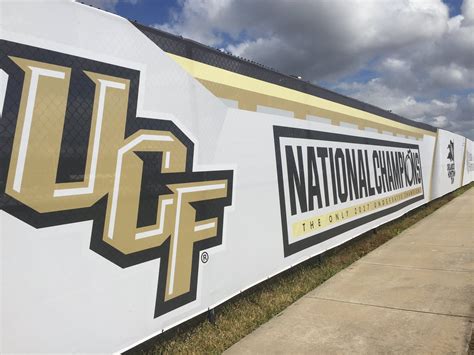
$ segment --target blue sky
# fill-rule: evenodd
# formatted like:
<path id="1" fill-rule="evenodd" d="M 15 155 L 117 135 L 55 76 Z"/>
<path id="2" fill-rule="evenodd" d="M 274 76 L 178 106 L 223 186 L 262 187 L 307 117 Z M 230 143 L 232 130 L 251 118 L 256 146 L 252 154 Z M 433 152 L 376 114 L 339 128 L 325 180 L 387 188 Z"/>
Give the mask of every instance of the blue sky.
<path id="1" fill-rule="evenodd" d="M 129 19 L 138 21 L 140 24 L 151 25 L 159 23 L 166 23 L 169 19 L 171 9 L 180 9 L 177 0 L 141 0 L 136 3 L 126 2 L 118 2 L 115 8 L 115 12 L 120 15 Z"/>
<path id="2" fill-rule="evenodd" d="M 443 1 L 448 5 L 450 13 L 450 15 L 451 17 L 457 15 L 459 15 L 461 12 L 461 8 L 462 0 L 445 0 L 447 1 Z"/>
<path id="3" fill-rule="evenodd" d="M 126 18 L 219 48 L 277 69 L 288 74 L 300 75 L 306 80 L 394 112 L 406 117 L 466 135 L 474 138 L 474 0 L 235 0 L 82 0 L 88 3 L 116 13 Z"/>

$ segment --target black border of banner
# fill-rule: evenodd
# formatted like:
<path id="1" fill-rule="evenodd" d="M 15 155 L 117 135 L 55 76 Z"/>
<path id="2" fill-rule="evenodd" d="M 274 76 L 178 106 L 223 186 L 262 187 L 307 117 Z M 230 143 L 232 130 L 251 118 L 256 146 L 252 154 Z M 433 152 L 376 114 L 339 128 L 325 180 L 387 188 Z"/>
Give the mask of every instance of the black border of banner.
<path id="1" fill-rule="evenodd" d="M 325 231 L 314 234 L 300 241 L 289 244 L 289 240 L 286 211 L 286 206 L 281 158 L 280 141 L 280 137 L 303 139 L 307 139 L 360 144 L 392 147 L 399 148 L 406 148 L 418 151 L 421 160 L 421 155 L 419 151 L 419 145 L 406 143 L 389 141 L 358 136 L 353 136 L 328 132 L 310 130 L 301 128 L 296 128 L 280 126 L 273 126 L 276 160 L 278 183 L 284 250 L 284 256 L 287 257 L 298 252 L 320 243 L 352 229 L 382 217 L 388 215 L 425 198 L 423 179 L 422 176 L 422 195 L 413 198 L 396 205 L 335 227 Z"/>

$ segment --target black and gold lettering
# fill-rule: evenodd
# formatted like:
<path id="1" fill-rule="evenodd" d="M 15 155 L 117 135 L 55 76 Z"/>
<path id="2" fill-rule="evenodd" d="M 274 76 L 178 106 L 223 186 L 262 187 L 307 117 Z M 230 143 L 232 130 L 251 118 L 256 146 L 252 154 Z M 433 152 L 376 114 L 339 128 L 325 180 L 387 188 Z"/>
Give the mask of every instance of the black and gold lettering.
<path id="1" fill-rule="evenodd" d="M 94 220 L 90 248 L 121 267 L 127 267 L 152 259 L 160 258 L 160 270 L 155 313 L 156 317 L 192 301 L 196 298 L 199 251 L 221 244 L 224 208 L 231 204 L 233 171 L 193 172 L 193 144 L 173 122 L 161 119 L 136 117 L 139 76 L 137 71 L 108 64 L 4 41 L 2 45 L 8 51 L 0 53 L 0 65 L 9 77 L 2 119 L 7 123 L 5 142 L 7 149 L 1 150 L 0 181 L 4 193 L 0 201 L 0 208 L 38 228 L 86 220 Z"/>

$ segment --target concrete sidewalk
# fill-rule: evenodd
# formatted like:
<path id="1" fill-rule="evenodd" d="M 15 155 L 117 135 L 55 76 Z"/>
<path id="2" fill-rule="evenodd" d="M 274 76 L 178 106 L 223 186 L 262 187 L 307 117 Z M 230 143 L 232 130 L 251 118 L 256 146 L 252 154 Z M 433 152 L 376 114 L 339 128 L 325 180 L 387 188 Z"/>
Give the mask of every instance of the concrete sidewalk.
<path id="1" fill-rule="evenodd" d="M 459 354 L 466 353 L 474 319 L 474 188 L 465 193 L 341 272 L 293 304 L 280 314 L 227 350 L 227 354 L 265 353 L 274 354 L 317 353 L 321 354 L 348 353 L 370 354 L 389 353 L 402 353 Z"/>

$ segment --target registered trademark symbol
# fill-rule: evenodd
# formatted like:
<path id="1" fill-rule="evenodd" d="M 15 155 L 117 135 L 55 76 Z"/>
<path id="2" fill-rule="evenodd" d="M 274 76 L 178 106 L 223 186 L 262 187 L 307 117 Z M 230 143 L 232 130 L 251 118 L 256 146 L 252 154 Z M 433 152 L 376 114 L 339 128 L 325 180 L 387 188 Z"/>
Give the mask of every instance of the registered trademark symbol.
<path id="1" fill-rule="evenodd" d="M 201 255 L 201 262 L 203 263 L 207 263 L 209 260 L 209 254 L 207 252 L 203 252 Z"/>

